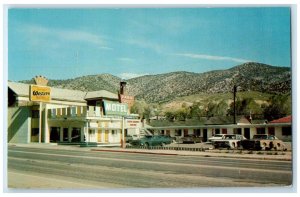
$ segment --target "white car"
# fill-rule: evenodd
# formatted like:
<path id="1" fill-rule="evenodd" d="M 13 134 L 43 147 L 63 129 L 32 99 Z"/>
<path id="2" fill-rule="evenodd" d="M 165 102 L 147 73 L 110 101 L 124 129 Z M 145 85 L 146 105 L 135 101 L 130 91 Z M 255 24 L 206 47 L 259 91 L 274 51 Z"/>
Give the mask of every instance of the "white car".
<path id="1" fill-rule="evenodd" d="M 215 134 L 215 135 L 209 138 L 208 139 L 207 143 L 212 143 L 213 141 L 223 139 L 226 134 Z"/>

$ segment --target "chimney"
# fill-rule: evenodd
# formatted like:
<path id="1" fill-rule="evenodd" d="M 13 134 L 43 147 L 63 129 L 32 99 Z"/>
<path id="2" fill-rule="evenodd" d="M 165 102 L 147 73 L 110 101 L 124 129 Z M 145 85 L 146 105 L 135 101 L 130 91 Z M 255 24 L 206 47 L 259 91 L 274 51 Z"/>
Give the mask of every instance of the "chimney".
<path id="1" fill-rule="evenodd" d="M 124 82 L 120 82 L 120 94 L 122 95 L 126 95 L 127 94 L 126 89 L 126 82 L 122 81 Z"/>

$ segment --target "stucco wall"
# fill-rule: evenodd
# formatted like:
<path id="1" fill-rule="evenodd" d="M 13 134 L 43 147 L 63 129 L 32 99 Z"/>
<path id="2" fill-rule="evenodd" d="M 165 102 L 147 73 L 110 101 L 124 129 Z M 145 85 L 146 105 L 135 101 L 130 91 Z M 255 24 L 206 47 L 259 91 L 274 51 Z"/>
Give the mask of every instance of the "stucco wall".
<path id="1" fill-rule="evenodd" d="M 30 112 L 31 110 L 27 107 L 9 107 L 8 110 L 8 143 L 29 143 L 30 141 L 30 137 L 29 139 L 31 128 L 30 123 L 31 125 L 30 116 Z"/>

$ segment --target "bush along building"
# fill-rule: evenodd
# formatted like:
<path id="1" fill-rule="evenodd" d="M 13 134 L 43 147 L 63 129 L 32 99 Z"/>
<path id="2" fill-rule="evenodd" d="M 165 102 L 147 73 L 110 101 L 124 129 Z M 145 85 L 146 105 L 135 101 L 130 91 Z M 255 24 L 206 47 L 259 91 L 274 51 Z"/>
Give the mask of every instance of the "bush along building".
<path id="1" fill-rule="evenodd" d="M 12 82 L 8 82 L 8 143 L 51 143 L 84 144 L 125 146 L 124 140 L 124 136 L 129 135 L 139 134 L 142 124 L 137 114 L 130 114 L 130 108 L 134 101 L 134 97 L 127 95 L 125 90 L 126 82 L 120 82 L 120 92 L 116 94 L 103 90 L 90 92 L 49 87 L 47 84 L 48 80 L 40 76 L 35 78 L 35 84 L 27 84 Z"/>

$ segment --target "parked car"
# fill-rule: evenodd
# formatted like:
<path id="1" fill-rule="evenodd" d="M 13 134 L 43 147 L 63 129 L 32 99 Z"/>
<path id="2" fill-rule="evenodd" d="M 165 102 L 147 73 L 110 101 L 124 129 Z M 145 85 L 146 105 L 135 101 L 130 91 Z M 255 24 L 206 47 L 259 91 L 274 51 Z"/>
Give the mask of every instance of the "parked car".
<path id="1" fill-rule="evenodd" d="M 224 148 L 233 149 L 242 148 L 241 143 L 242 140 L 246 140 L 246 139 L 243 135 L 235 134 L 223 134 L 225 135 L 221 138 L 223 139 L 218 139 L 213 141 L 212 144 L 214 147 L 215 148 Z"/>
<path id="2" fill-rule="evenodd" d="M 221 139 L 225 136 L 223 135 L 227 135 L 225 134 L 215 134 L 215 135 L 209 138 L 208 139 L 207 143 L 211 143 L 216 140 Z"/>
<path id="3" fill-rule="evenodd" d="M 252 150 L 250 149 L 257 150 L 272 150 L 270 149 L 279 150 L 287 150 L 287 147 L 286 149 L 285 145 L 282 140 L 279 140 L 276 136 L 267 134 L 257 134 L 256 136 L 255 134 L 251 140 L 243 140 L 241 143 L 241 144 L 244 149 L 247 149 Z"/>
<path id="4" fill-rule="evenodd" d="M 126 143 L 130 143 L 133 139 L 133 136 L 129 135 L 125 136 L 125 139 Z"/>
<path id="5" fill-rule="evenodd" d="M 180 141 L 183 143 L 201 143 L 203 139 L 203 137 L 192 135 L 188 135 L 186 136 L 181 138 Z"/>
<path id="6" fill-rule="evenodd" d="M 134 146 L 143 146 L 147 147 L 152 146 L 165 146 L 167 144 L 171 144 L 173 140 L 173 139 L 167 136 L 148 136 L 150 135 L 134 140 L 132 140 L 130 144 Z"/>

